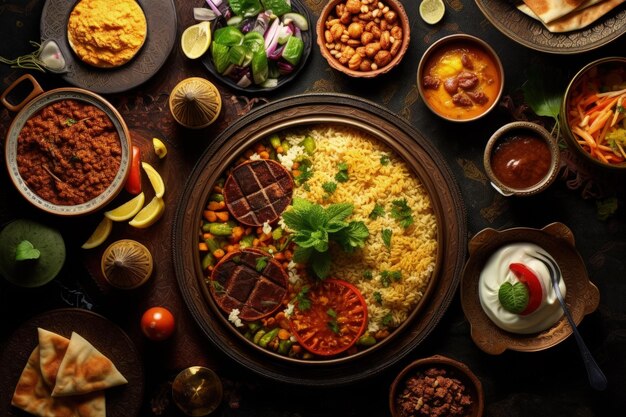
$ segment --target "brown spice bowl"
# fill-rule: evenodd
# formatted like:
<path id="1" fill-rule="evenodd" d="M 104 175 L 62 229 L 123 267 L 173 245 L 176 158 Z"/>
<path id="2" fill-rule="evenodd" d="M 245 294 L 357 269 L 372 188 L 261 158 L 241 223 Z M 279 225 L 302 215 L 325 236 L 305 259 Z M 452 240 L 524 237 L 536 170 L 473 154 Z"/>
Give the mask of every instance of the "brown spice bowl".
<path id="1" fill-rule="evenodd" d="M 397 0 L 330 0 L 322 11 L 316 25 L 317 41 L 322 55 L 328 62 L 331 67 L 352 77 L 359 78 L 372 78 L 388 72 L 397 65 L 399 64 L 406 52 L 410 41 L 410 29 L 408 17 L 404 8 L 401 2 Z M 349 1 L 356 1 L 361 4 L 361 7 L 368 7 L 368 13 L 381 14 L 380 18 L 385 19 L 382 15 L 382 10 L 378 8 L 377 4 L 381 3 L 389 8 L 389 11 L 395 13 L 395 20 L 402 30 L 401 42 L 399 46 L 387 48 L 387 51 L 393 51 L 397 50 L 388 63 L 365 70 L 361 70 L 357 67 L 353 69 L 350 68 L 348 63 L 344 64 L 330 52 L 326 38 L 326 32 L 331 30 L 326 23 L 331 15 L 339 20 L 337 13 L 337 6 L 345 5 Z M 363 36 L 355 37 L 347 41 L 354 43 L 354 49 L 363 45 L 361 40 Z M 375 38 L 367 44 L 381 43 Z M 367 59 L 374 63 L 374 58 L 366 57 L 361 59 Z M 351 20 L 344 27 L 346 33 Z M 331 44 L 336 44 L 341 41 L 335 41 Z M 400 39 L 393 39 L 397 42 Z"/>
<path id="2" fill-rule="evenodd" d="M 484 150 L 483 162 L 484 168 L 492 186 L 503 196 L 528 196 L 536 194 L 548 188 L 556 179 L 560 162 L 560 151 L 556 139 L 544 128 L 536 123 L 522 121 L 509 123 L 498 129 L 489 139 Z M 517 160 L 517 168 L 504 167 L 503 162 Z M 526 143 L 516 151 L 512 149 L 513 140 L 519 144 L 520 139 Z M 494 158 L 494 155 L 500 151 L 507 152 L 506 156 Z M 542 147 L 542 141 L 546 145 Z"/>
<path id="3" fill-rule="evenodd" d="M 404 368 L 393 381 L 390 389 L 389 400 L 389 405 L 392 417 L 404 417 L 405 415 L 401 411 L 398 399 L 402 394 L 405 388 L 408 379 L 419 375 L 430 369 L 439 369 L 446 372 L 445 377 L 458 380 L 463 385 L 464 389 L 463 393 L 468 396 L 471 402 L 466 408 L 466 412 L 462 415 L 468 417 L 479 417 L 483 415 L 484 409 L 484 394 L 481 382 L 471 370 L 464 364 L 456 360 L 440 355 L 436 355 L 429 357 L 417 360 L 411 363 Z M 413 413 L 417 416 L 422 414 Z M 423 415 L 432 415 L 429 413 Z"/>
<path id="4" fill-rule="evenodd" d="M 470 122 L 481 118 L 497 106 L 504 88 L 504 70 L 501 62 L 497 54 L 489 44 L 479 38 L 467 34 L 459 33 L 446 36 L 433 43 L 424 53 L 418 65 L 417 76 L 417 85 L 420 96 L 428 108 L 439 117 L 452 122 Z M 456 88 L 450 87 L 451 94 L 444 87 L 447 80 L 454 79 L 458 80 L 461 72 L 469 72 L 477 76 L 478 84 L 463 84 L 459 81 Z M 426 75 L 436 79 L 440 82 L 435 86 L 427 87 L 425 80 Z M 454 95 L 459 95 L 460 101 L 455 103 Z M 446 62 L 440 58 L 446 56 Z"/>
<path id="5" fill-rule="evenodd" d="M 35 207 L 51 214 L 68 217 L 84 215 L 98 211 L 114 199 L 123 188 L 130 170 L 131 139 L 129 131 L 122 117 L 116 109 L 102 97 L 87 90 L 76 88 L 59 88 L 45 92 L 33 77 L 29 74 L 25 74 L 8 87 L 0 97 L 0 102 L 11 111 L 17 112 L 7 133 L 5 145 L 5 160 L 9 175 L 16 188 L 23 197 Z M 120 144 L 119 166 L 114 175 L 110 175 L 110 183 L 98 194 L 72 204 L 58 204 L 50 201 L 34 191 L 20 173 L 18 166 L 18 138 L 29 120 L 39 114 L 41 110 L 53 104 L 65 100 L 71 100 L 95 107 L 107 117 L 112 124 L 117 134 Z M 26 81 L 31 83 L 32 89 L 26 98 L 16 105 L 6 99 L 14 88 Z M 41 165 L 51 178 L 50 183 L 54 181 L 63 182 L 44 161 Z M 73 164 L 72 158 L 77 158 L 80 163 L 80 156 L 74 155 L 61 161 L 61 166 L 65 167 L 64 163 Z M 62 158 L 66 157 L 58 147 L 55 152 L 50 153 L 56 158 L 59 153 Z M 84 176 L 75 181 L 83 185 L 86 181 Z M 73 125 L 79 122 L 69 118 L 66 122 L 72 121 L 67 126 Z M 92 118 L 87 116 L 84 120 Z M 73 171 L 79 172 L 77 168 Z"/>
<path id="6" fill-rule="evenodd" d="M 581 146 L 582 136 L 574 134 L 573 130 L 577 128 L 579 120 L 574 116 L 577 112 L 572 111 L 574 96 L 582 90 L 588 90 L 590 85 L 600 83 L 600 92 L 605 89 L 618 90 L 626 88 L 626 57 L 606 57 L 594 61 L 584 66 L 571 80 L 565 92 L 560 111 L 560 122 L 563 135 L 570 149 L 576 154 L 581 156 L 583 160 L 603 169 L 622 172 L 626 171 L 626 146 L 622 145 L 619 153 L 623 159 L 622 161 L 606 162 L 591 154 L 589 146 Z M 616 122 L 615 128 L 626 129 L 626 121 Z M 626 106 L 626 100 L 622 99 L 622 107 Z M 611 146 L 603 140 L 602 145 Z M 613 116 L 609 116 L 609 123 Z"/>

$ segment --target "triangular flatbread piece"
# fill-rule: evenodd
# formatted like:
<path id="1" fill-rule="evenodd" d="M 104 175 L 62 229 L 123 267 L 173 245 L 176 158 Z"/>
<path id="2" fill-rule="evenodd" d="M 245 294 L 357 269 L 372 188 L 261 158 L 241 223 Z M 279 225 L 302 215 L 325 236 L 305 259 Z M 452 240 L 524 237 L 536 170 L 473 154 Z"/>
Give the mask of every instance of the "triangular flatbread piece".
<path id="1" fill-rule="evenodd" d="M 31 354 L 17 384 L 11 404 L 29 413 L 42 417 L 105 417 L 106 413 L 105 394 L 101 391 L 84 395 L 58 398 L 51 397 L 51 388 L 44 382 L 40 365 L 40 350 L 38 345 Z"/>
<path id="2" fill-rule="evenodd" d="M 580 6 L 585 0 L 523 0 L 526 5 L 533 11 L 542 22 L 548 23 L 561 17 L 569 13 Z"/>
<path id="3" fill-rule="evenodd" d="M 64 356 L 70 341 L 70 340 L 56 333 L 40 328 L 38 328 L 41 373 L 46 384 L 51 387 L 54 387 L 56 380 L 56 376 L 61 362 Z"/>
<path id="4" fill-rule="evenodd" d="M 83 394 L 124 384 L 128 382 L 124 377 L 116 368 L 112 361 L 96 349 L 91 343 L 75 332 L 73 332 L 65 355 L 60 365 L 52 395 L 55 396 L 62 396 Z"/>

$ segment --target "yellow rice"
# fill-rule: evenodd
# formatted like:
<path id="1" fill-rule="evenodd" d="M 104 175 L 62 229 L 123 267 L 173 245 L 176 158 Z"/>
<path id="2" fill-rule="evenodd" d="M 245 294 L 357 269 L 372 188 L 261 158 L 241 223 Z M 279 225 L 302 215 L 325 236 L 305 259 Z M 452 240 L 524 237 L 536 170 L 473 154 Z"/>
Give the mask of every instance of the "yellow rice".
<path id="1" fill-rule="evenodd" d="M 437 248 L 437 224 L 428 193 L 404 161 L 382 142 L 359 130 L 337 125 L 322 125 L 313 128 L 306 133 L 315 139 L 316 149 L 312 162 L 313 177 L 307 182 L 309 190 L 302 186 L 296 188 L 294 195 L 324 205 L 349 202 L 355 206 L 351 220 L 361 220 L 367 225 L 370 235 L 364 248 L 350 255 L 334 250 L 330 276 L 353 283 L 362 293 L 368 305 L 369 331 L 374 332 L 385 327 L 396 327 L 408 317 L 422 297 L 434 270 Z M 390 215 L 392 201 L 405 198 L 411 210 L 415 223 L 406 230 Z M 343 162 L 348 164 L 349 181 L 337 184 L 337 189 L 331 196 L 327 196 L 321 185 L 328 181 L 335 181 L 334 177 L 338 170 L 337 165 Z M 401 281 L 393 281 L 387 288 L 381 283 L 380 272 L 385 271 L 402 271 Z M 376 203 L 384 206 L 385 215 L 374 220 L 368 218 Z M 380 232 L 384 229 L 392 229 L 391 249 L 385 246 Z M 302 137 L 294 133 L 286 139 L 293 143 L 299 142 Z M 383 326 L 383 318 L 390 313 L 393 320 L 388 326 Z M 382 155 L 388 155 L 390 163 L 386 165 L 381 164 Z M 373 276 L 370 280 L 363 276 L 366 270 L 372 271 Z M 377 291 L 382 297 L 382 304 L 378 303 L 374 297 Z"/>

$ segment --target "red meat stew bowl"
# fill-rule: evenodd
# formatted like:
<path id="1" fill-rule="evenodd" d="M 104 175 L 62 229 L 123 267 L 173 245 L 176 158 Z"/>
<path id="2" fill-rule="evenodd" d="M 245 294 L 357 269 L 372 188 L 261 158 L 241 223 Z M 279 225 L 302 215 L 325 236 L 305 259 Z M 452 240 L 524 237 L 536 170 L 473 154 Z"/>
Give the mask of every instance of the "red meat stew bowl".
<path id="1" fill-rule="evenodd" d="M 0 97 L 2 104 L 10 110 L 17 113 L 8 131 L 5 144 L 5 161 L 11 180 L 23 197 L 34 206 L 48 213 L 64 216 L 83 215 L 94 212 L 108 204 L 121 190 L 129 173 L 131 141 L 129 131 L 121 116 L 113 106 L 102 97 L 86 90 L 77 88 L 61 88 L 44 92 L 34 78 L 27 74 L 14 82 Z M 32 83 L 32 92 L 19 104 L 11 104 L 7 98 L 14 89 L 24 81 Z"/>

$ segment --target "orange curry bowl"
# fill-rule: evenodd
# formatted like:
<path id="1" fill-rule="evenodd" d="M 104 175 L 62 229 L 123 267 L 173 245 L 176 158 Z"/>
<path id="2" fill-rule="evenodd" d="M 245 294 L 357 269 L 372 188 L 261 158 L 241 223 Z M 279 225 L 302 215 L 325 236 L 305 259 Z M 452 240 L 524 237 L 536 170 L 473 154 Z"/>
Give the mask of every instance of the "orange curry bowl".
<path id="1" fill-rule="evenodd" d="M 63 216 L 83 215 L 97 211 L 114 199 L 124 186 L 130 169 L 131 138 L 127 126 L 119 113 L 110 103 L 100 96 L 87 90 L 76 88 L 61 88 L 44 92 L 34 78 L 28 74 L 19 79 L 2 94 L 0 100 L 8 109 L 17 113 L 8 131 L 5 144 L 5 162 L 12 182 L 23 197 L 34 206 L 48 213 Z M 33 89 L 20 104 L 13 104 L 7 100 L 9 93 L 24 81 L 31 81 Z"/>
<path id="2" fill-rule="evenodd" d="M 476 37 L 465 34 L 453 34 L 440 39 L 434 43 L 425 51 L 418 65 L 417 78 L 418 91 L 426 106 L 437 115 L 447 120 L 455 122 L 465 122 L 477 120 L 491 111 L 497 104 L 502 94 L 504 83 L 504 70 L 498 55 L 487 43 Z"/>

